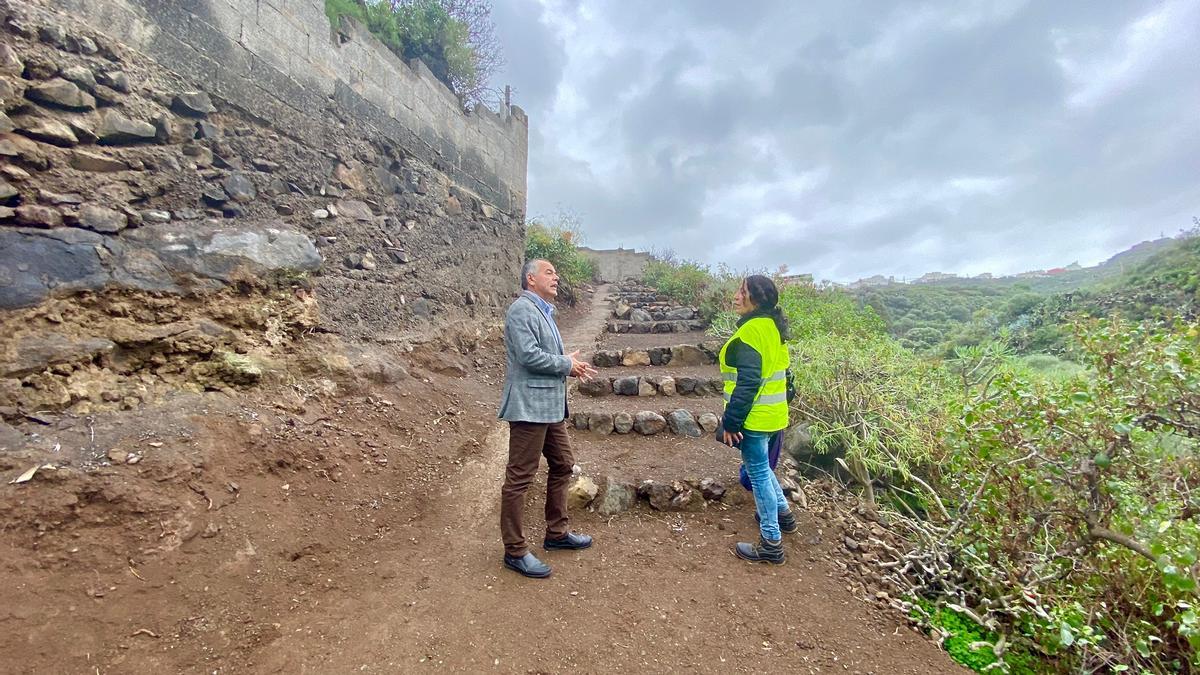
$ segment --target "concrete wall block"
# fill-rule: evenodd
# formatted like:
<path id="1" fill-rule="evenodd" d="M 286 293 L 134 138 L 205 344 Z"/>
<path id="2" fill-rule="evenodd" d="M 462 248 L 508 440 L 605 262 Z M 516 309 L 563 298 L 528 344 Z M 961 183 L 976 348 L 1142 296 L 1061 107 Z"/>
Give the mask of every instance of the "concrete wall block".
<path id="1" fill-rule="evenodd" d="M 270 3 L 263 0 L 256 4 L 255 24 L 259 30 L 269 34 L 274 38 L 289 45 L 290 49 L 297 50 L 303 48 L 304 53 L 307 53 L 307 39 L 310 29 L 290 18 Z M 301 36 L 306 37 L 302 44 L 296 40 Z"/>
<path id="2" fill-rule="evenodd" d="M 185 31 L 172 36 L 186 43 L 213 61 L 219 62 L 232 73 L 239 73 L 243 76 L 248 75 L 250 71 L 249 54 L 240 44 L 201 16 L 190 15 Z"/>

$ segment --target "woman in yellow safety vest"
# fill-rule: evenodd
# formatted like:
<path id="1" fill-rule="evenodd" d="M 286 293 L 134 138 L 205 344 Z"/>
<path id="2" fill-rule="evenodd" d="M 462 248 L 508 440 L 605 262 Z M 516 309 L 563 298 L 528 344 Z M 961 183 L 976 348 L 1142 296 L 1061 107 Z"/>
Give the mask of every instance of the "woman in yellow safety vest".
<path id="1" fill-rule="evenodd" d="M 752 484 L 761 536 L 758 543 L 736 543 L 734 554 L 748 561 L 782 564 L 785 559 L 781 532 L 796 532 L 797 524 L 768 459 L 768 441 L 773 434 L 788 427 L 787 376 L 789 362 L 787 321 L 778 305 L 778 290 L 770 279 L 761 275 L 753 275 L 745 278 L 734 297 L 734 309 L 740 316 L 736 331 L 719 352 L 719 363 L 724 381 L 724 408 L 721 439 L 728 445 L 740 448 L 743 463 Z"/>

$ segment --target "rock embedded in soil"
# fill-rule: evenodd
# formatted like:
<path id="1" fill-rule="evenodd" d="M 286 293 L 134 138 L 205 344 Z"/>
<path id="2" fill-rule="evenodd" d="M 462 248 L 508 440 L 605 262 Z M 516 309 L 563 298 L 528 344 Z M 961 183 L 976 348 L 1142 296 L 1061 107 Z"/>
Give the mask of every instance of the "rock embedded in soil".
<path id="1" fill-rule="evenodd" d="M 176 95 L 173 99 L 171 107 L 173 111 L 186 116 L 201 118 L 216 111 L 208 94 L 204 92 L 185 92 Z"/>
<path id="2" fill-rule="evenodd" d="M 216 139 L 220 138 L 221 132 L 219 127 L 207 121 L 202 120 L 195 123 L 195 139 Z"/>
<path id="3" fill-rule="evenodd" d="M 222 186 L 231 199 L 235 201 L 244 203 L 253 201 L 257 196 L 257 191 L 253 183 L 248 176 L 240 172 L 234 172 L 223 182 Z"/>
<path id="4" fill-rule="evenodd" d="M 617 378 L 613 380 L 613 390 L 616 395 L 627 396 L 637 396 L 639 389 L 639 378 L 635 376 L 626 376 Z"/>
<path id="5" fill-rule="evenodd" d="M 627 412 L 622 412 L 615 413 L 614 418 L 614 430 L 620 434 L 627 434 L 632 430 L 635 422 L 633 415 Z"/>
<path id="6" fill-rule="evenodd" d="M 715 360 L 698 347 L 693 345 L 679 345 L 672 348 L 671 364 L 679 366 L 686 366 L 709 365 L 715 363 Z"/>
<path id="7" fill-rule="evenodd" d="M 91 110 L 95 108 L 96 101 L 94 97 L 80 89 L 75 83 L 61 78 L 55 78 L 45 82 L 30 86 L 26 91 L 26 97 L 39 103 L 76 110 Z"/>
<path id="8" fill-rule="evenodd" d="M 114 172 L 128 170 L 128 166 L 124 161 L 77 149 L 71 152 L 69 163 L 73 168 L 84 171 L 97 172 Z"/>
<path id="9" fill-rule="evenodd" d="M 721 482 L 711 478 L 705 478 L 700 481 L 699 486 L 701 493 L 706 500 L 718 501 L 722 499 L 726 492 L 726 488 Z"/>
<path id="10" fill-rule="evenodd" d="M 27 116 L 14 119 L 14 123 L 18 132 L 33 139 L 62 147 L 72 146 L 78 144 L 78 138 L 68 125 L 58 120 L 39 116 Z"/>
<path id="11" fill-rule="evenodd" d="M 21 76 L 24 70 L 24 64 L 12 46 L 6 42 L 0 43 L 0 75 Z"/>
<path id="12" fill-rule="evenodd" d="M 61 73 L 62 77 L 82 89 L 90 91 L 97 86 L 97 81 L 92 71 L 86 67 L 81 65 L 75 65 L 64 69 Z"/>
<path id="13" fill-rule="evenodd" d="M 132 90 L 128 76 L 123 71 L 102 71 L 96 78 L 99 83 L 109 87 L 121 93 L 128 94 L 132 92 Z"/>
<path id="14" fill-rule="evenodd" d="M 662 415 L 652 411 L 640 411 L 635 416 L 634 428 L 641 434 L 646 435 L 653 435 L 662 432 L 667 426 L 667 422 Z"/>
<path id="15" fill-rule="evenodd" d="M 675 496 L 675 492 L 671 485 L 657 481 L 651 480 L 647 480 L 642 482 L 637 491 L 639 497 L 646 499 L 652 508 L 661 511 L 666 511 L 670 510 L 672 501 Z"/>
<path id="16" fill-rule="evenodd" d="M 155 130 L 155 138 L 159 143 L 170 144 L 179 144 L 192 140 L 195 134 L 193 126 L 189 123 L 179 120 L 167 113 L 162 113 L 154 118 L 153 123 Z M 211 150 L 209 154 L 211 164 Z"/>
<path id="17" fill-rule="evenodd" d="M 61 226 L 64 222 L 60 211 L 52 207 L 36 205 L 22 205 L 15 209 L 17 220 L 20 224 L 33 227 L 51 228 Z"/>
<path id="18" fill-rule="evenodd" d="M 577 475 L 572 480 L 568 487 L 567 494 L 568 509 L 577 510 L 585 508 L 596 498 L 599 493 L 599 489 L 595 482 L 590 477 L 583 475 Z"/>
<path id="19" fill-rule="evenodd" d="M 652 365 L 648 352 L 641 350 L 626 350 L 623 354 L 621 364 L 626 367 L 647 366 Z"/>
<path id="20" fill-rule="evenodd" d="M 594 377 L 589 380 L 578 383 L 578 389 L 581 394 L 592 396 L 603 396 L 613 392 L 612 384 L 609 379 L 601 377 Z"/>
<path id="21" fill-rule="evenodd" d="M 608 516 L 627 511 L 633 507 L 636 502 L 637 494 L 637 488 L 633 483 L 624 479 L 610 475 L 606 477 L 604 487 L 600 494 L 592 503 L 593 508 L 602 516 Z"/>
<path id="22" fill-rule="evenodd" d="M 706 506 L 706 502 L 703 496 L 699 491 L 689 487 L 683 487 L 670 501 L 668 510 L 675 511 L 693 512 L 703 510 Z"/>
<path id="23" fill-rule="evenodd" d="M 368 222 L 373 221 L 375 217 L 369 206 L 364 202 L 356 200 L 344 200 L 337 203 L 337 210 L 342 216 L 350 218 L 354 220 Z"/>
<path id="24" fill-rule="evenodd" d="M 589 430 L 602 435 L 610 435 L 614 430 L 614 422 L 613 415 L 606 413 L 594 413 L 590 416 L 589 423 Z"/>
<path id="25" fill-rule="evenodd" d="M 156 137 L 156 128 L 151 124 L 131 119 L 119 113 L 111 111 L 104 115 L 97 133 L 101 143 L 111 145 L 153 141 Z"/>
<path id="26" fill-rule="evenodd" d="M 596 351 L 592 358 L 593 365 L 600 367 L 613 367 L 621 365 L 622 356 L 620 352 L 608 350 Z"/>
<path id="27" fill-rule="evenodd" d="M 77 216 L 79 226 L 93 231 L 105 234 L 116 234 L 127 227 L 128 220 L 126 215 L 108 208 L 92 204 L 86 204 L 80 210 Z"/>
<path id="28" fill-rule="evenodd" d="M 696 438 L 702 437 L 702 432 L 695 419 L 689 411 L 682 409 L 678 409 L 670 413 L 667 418 L 668 424 L 674 434 Z"/>

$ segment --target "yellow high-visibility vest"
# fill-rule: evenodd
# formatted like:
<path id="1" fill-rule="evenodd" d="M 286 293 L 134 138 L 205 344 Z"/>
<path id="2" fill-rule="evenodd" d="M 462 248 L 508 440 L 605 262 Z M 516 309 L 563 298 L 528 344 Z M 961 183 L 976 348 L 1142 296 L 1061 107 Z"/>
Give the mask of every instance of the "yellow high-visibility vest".
<path id="1" fill-rule="evenodd" d="M 773 319 L 769 317 L 755 317 L 745 322 L 725 344 L 719 352 L 719 363 L 724 382 L 724 400 L 726 406 L 730 402 L 737 380 L 737 369 L 727 362 L 727 350 L 734 340 L 740 340 L 757 351 L 762 357 L 762 382 L 743 426 L 747 430 L 761 432 L 772 432 L 784 429 L 788 426 L 788 405 L 786 395 L 786 375 L 790 360 L 788 348 L 782 339 Z"/>

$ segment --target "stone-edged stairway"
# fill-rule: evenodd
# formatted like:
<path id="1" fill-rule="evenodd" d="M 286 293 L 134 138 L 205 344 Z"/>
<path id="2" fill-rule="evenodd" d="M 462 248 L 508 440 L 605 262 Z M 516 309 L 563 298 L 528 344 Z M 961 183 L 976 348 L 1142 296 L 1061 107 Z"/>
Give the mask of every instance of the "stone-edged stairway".
<path id="1" fill-rule="evenodd" d="M 585 353 L 599 373 L 590 382 L 571 381 L 569 396 L 572 441 L 579 470 L 570 489 L 571 508 L 589 508 L 609 516 L 635 507 L 640 501 L 657 511 L 694 511 L 744 500 L 749 495 L 735 485 L 740 458 L 736 450 L 716 442 L 714 435 L 722 409 L 722 383 L 716 363 L 721 343 L 706 334 L 694 308 L 677 306 L 640 284 L 626 282 L 607 287 L 607 304 L 598 298 L 593 310 L 609 312 L 596 349 Z M 652 328 L 669 325 L 670 330 Z"/>

